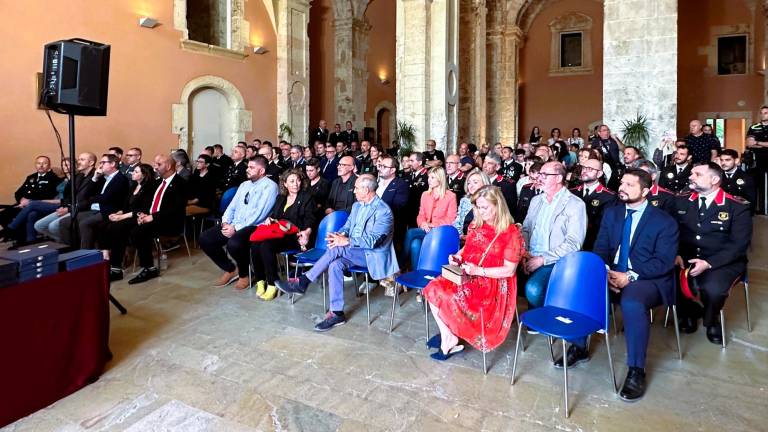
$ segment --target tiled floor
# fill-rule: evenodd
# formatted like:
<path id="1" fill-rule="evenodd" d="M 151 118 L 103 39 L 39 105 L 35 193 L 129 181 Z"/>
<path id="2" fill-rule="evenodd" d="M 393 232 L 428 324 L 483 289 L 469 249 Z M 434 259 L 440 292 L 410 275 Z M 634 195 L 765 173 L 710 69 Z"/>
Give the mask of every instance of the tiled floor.
<path id="1" fill-rule="evenodd" d="M 750 277 L 753 331 L 746 332 L 743 291 L 738 288 L 726 306 L 729 344 L 725 351 L 707 341 L 703 331 L 683 336 L 684 361 L 677 360 L 673 328 L 662 328 L 659 309 L 652 330 L 648 369 L 650 390 L 642 401 L 630 405 L 619 400 L 611 390 L 604 340 L 594 338 L 592 360 L 572 370 L 570 377 L 571 418 L 562 416 L 562 372 L 552 368 L 545 338 L 528 337 L 528 348 L 519 361 L 516 386 L 509 386 L 516 328 L 502 347 L 489 355 L 490 372 L 484 377 L 480 352 L 471 350 L 442 364 L 431 360 L 425 347 L 423 312 L 411 295 L 396 316 L 394 333 L 387 333 L 391 300 L 378 289 L 372 294 L 373 325 L 366 326 L 364 299 L 355 299 L 350 283 L 347 299 L 350 322 L 323 335 L 312 332 L 312 325 L 322 316 L 320 290 L 316 287 L 292 306 L 285 296 L 265 304 L 250 292 L 236 292 L 231 288 L 211 288 L 219 272 L 198 250 L 190 260 L 183 252 L 172 252 L 169 269 L 159 279 L 138 286 L 116 283 L 112 292 L 130 310 L 127 316 L 112 312 L 111 348 L 115 356 L 100 381 L 2 430 L 7 431 L 320 431 L 523 430 L 671 431 L 676 430 L 759 431 L 768 428 L 768 252 L 766 219 L 757 219 Z M 621 335 L 612 339 L 619 382 L 626 372 L 624 339 Z"/>

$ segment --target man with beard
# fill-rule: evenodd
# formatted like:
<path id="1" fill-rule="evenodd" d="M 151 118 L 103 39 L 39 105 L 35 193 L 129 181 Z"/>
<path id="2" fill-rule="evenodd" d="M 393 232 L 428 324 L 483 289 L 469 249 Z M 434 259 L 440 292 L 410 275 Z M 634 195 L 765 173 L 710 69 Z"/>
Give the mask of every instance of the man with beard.
<path id="1" fill-rule="evenodd" d="M 724 172 L 725 176 L 722 182 L 722 188 L 728 193 L 742 198 L 748 202 L 751 210 L 754 212 L 757 194 L 755 183 L 752 177 L 738 166 L 739 159 L 738 154 L 734 149 L 725 149 L 720 153 L 719 163 Z"/>
<path id="2" fill-rule="evenodd" d="M 689 149 L 683 145 L 676 148 L 673 158 L 674 164 L 667 166 L 662 170 L 659 181 L 659 185 L 669 190 L 674 193 L 680 193 L 687 189 L 688 179 L 692 170 L 691 158 Z"/>
<path id="3" fill-rule="evenodd" d="M 616 195 L 611 191 L 600 183 L 598 179 L 603 175 L 601 161 L 594 159 L 587 159 L 580 164 L 580 179 L 582 184 L 570 191 L 574 194 L 579 197 L 584 201 L 586 208 L 588 220 L 587 230 L 583 248 L 582 250 L 591 251 L 593 247 L 598 234 L 605 209 L 615 204 L 616 200 Z"/>
<path id="4" fill-rule="evenodd" d="M 643 160 L 638 164 L 638 168 L 647 172 L 651 175 L 653 183 L 647 198 L 650 204 L 663 210 L 672 216 L 676 218 L 676 195 L 670 191 L 662 187 L 657 184 L 658 176 L 658 169 L 654 163 L 648 160 Z"/>
<path id="5" fill-rule="evenodd" d="M 628 372 L 618 396 L 623 400 L 631 403 L 642 398 L 646 390 L 645 377 L 646 356 L 650 330 L 650 309 L 663 304 L 674 305 L 674 257 L 678 239 L 678 228 L 674 219 L 663 211 L 648 204 L 647 198 L 652 182 L 650 174 L 642 170 L 631 168 L 626 171 L 620 184 L 618 196 L 621 203 L 606 209 L 593 252 L 600 256 L 608 267 L 608 288 L 619 297 L 623 316 L 626 339 Z M 573 342 L 567 353 L 567 363 L 569 368 L 589 359 L 585 338 Z M 555 362 L 555 367 L 564 367 L 561 358 Z"/>

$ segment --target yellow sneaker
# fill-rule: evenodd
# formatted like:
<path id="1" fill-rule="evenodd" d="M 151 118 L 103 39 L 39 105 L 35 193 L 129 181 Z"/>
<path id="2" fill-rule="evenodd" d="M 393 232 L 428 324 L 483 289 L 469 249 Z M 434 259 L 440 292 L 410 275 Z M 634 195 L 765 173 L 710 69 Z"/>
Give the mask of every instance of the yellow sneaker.
<path id="1" fill-rule="evenodd" d="M 256 295 L 260 297 L 263 296 L 266 290 L 266 282 L 263 280 L 261 280 L 256 282 Z"/>
<path id="2" fill-rule="evenodd" d="M 259 297 L 263 299 L 263 300 L 268 301 L 272 300 L 276 297 L 277 293 L 277 289 L 275 285 L 269 285 L 266 290 L 264 294 Z"/>

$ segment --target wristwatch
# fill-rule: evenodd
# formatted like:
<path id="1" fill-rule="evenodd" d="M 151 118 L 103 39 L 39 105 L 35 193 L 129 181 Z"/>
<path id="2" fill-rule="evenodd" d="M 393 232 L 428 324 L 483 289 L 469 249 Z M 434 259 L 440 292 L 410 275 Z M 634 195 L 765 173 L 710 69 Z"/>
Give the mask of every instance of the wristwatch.
<path id="1" fill-rule="evenodd" d="M 634 274 L 628 273 L 627 276 L 629 282 L 635 282 L 637 279 L 635 275 Z"/>

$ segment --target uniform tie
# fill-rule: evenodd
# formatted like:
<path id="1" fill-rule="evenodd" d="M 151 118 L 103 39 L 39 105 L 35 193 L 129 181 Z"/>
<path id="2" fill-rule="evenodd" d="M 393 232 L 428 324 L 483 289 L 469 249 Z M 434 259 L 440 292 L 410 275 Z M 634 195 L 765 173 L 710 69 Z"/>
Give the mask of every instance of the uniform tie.
<path id="1" fill-rule="evenodd" d="M 637 210 L 627 209 L 627 214 L 624 222 L 623 231 L 618 260 L 616 267 L 616 271 L 621 272 L 628 272 L 629 250 L 631 243 L 631 238 L 632 216 Z"/>
<path id="2" fill-rule="evenodd" d="M 701 219 L 704 215 L 705 212 L 707 208 L 706 198 L 705 197 L 701 197 L 700 200 L 701 201 L 699 209 L 699 219 Z"/>

